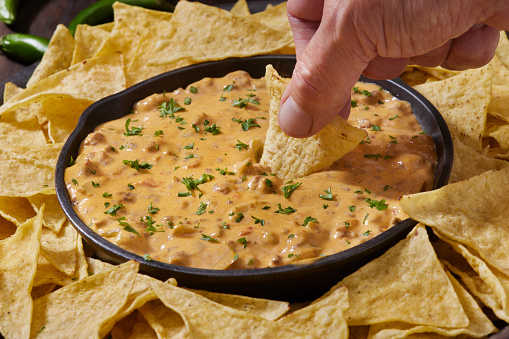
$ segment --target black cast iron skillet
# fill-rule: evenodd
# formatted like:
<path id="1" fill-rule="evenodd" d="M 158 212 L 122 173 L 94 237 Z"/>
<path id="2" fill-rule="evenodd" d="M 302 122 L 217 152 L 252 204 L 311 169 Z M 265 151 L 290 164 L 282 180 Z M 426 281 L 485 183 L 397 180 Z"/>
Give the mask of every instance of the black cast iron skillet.
<path id="1" fill-rule="evenodd" d="M 70 201 L 64 180 L 64 171 L 72 156 L 75 160 L 81 143 L 100 123 L 120 118 L 128 113 L 136 102 L 154 93 L 170 92 L 206 77 L 221 77 L 233 71 L 242 70 L 248 71 L 253 78 L 264 77 L 266 64 L 272 64 L 283 77 L 290 77 L 296 62 L 294 55 L 268 55 L 197 64 L 160 75 L 92 104 L 81 116 L 77 126 L 63 147 L 57 163 L 56 172 L 56 187 L 57 195 L 66 215 L 98 258 L 116 264 L 132 259 L 140 262 L 140 272 L 163 280 L 174 277 L 180 286 L 280 300 L 297 301 L 311 300 L 321 295 L 344 277 L 380 255 L 406 236 L 417 222 L 409 219 L 404 220 L 378 236 L 348 250 L 322 258 L 311 264 L 247 270 L 213 270 L 184 267 L 155 261 L 147 262 L 142 257 L 129 252 L 109 242 L 94 232 L 79 218 Z M 445 122 L 437 110 L 421 95 L 399 80 L 376 81 L 361 77 L 361 81 L 377 84 L 399 99 L 408 101 L 424 131 L 431 135 L 435 143 L 438 156 L 434 184 L 434 188 L 439 188 L 447 183 L 452 166 L 453 152 L 452 140 Z"/>

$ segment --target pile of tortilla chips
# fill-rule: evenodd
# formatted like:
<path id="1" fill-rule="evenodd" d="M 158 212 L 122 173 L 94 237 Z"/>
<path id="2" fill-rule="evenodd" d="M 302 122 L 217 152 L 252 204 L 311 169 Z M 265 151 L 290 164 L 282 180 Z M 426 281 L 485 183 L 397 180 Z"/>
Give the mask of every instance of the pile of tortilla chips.
<path id="1" fill-rule="evenodd" d="M 85 256 L 82 240 L 63 213 L 55 196 L 54 169 L 60 148 L 76 125 L 80 115 L 91 103 L 160 73 L 197 62 L 270 53 L 294 53 L 293 39 L 286 16 L 286 3 L 269 7 L 263 12 L 251 14 L 245 0 L 239 0 L 229 12 L 198 3 L 179 1 L 174 13 L 159 12 L 118 3 L 114 5 L 114 22 L 97 26 L 79 25 L 73 38 L 65 26 L 58 26 L 43 59 L 24 90 L 9 83 L 5 86 L 4 103 L 0 108 L 0 289 L 0 334 L 7 339 L 40 337 L 57 338 L 230 338 L 235 337 L 258 338 L 397 338 L 484 337 L 497 330 L 491 322 L 497 318 L 509 322 L 509 222 L 509 168 L 509 41 L 503 36 L 495 59 L 483 69 L 452 73 L 440 68 L 410 67 L 403 77 L 431 100 L 443 114 L 454 136 L 455 156 L 451 184 L 439 190 L 403 197 L 401 204 L 407 213 L 421 223 L 403 240 L 380 257 L 341 281 L 322 297 L 305 305 L 179 288 L 174 278 L 163 282 L 138 273 L 138 262 L 129 262 L 116 266 Z M 277 164 L 277 157 L 265 157 L 271 165 L 306 172 L 306 166 L 293 166 L 289 160 Z M 270 86 L 276 97 L 286 80 L 273 75 Z M 276 124 L 272 126 L 275 143 L 288 144 Z M 424 224 L 431 227 L 441 240 L 431 242 Z M 325 153 L 305 160 L 320 163 L 328 159 Z M 328 137 L 318 137 L 307 142 L 320 146 Z M 362 131 L 353 131 L 351 143 L 362 137 Z M 306 145 L 293 141 L 290 147 L 306 149 Z M 346 152 L 332 149 L 326 152 Z"/>

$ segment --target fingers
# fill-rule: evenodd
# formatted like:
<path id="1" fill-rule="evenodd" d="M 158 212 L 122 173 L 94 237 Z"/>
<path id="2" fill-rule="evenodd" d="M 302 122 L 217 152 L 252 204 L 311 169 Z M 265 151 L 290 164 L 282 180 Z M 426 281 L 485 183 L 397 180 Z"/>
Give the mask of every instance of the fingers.
<path id="1" fill-rule="evenodd" d="M 297 59 L 299 58 L 308 43 L 314 35 L 320 24 L 323 10 L 324 0 L 289 0 L 287 6 L 288 17 L 293 33 L 296 51 Z"/>
<path id="2" fill-rule="evenodd" d="M 368 66 L 364 70 L 362 74 L 369 78 L 378 80 L 391 79 L 395 78 L 401 75 L 404 71 L 409 62 L 409 58 L 387 58 L 378 56 L 369 62 Z"/>
<path id="3" fill-rule="evenodd" d="M 452 43 L 452 40 L 450 40 L 443 45 L 424 54 L 416 56 L 410 58 L 410 64 L 418 65 L 428 67 L 435 67 L 441 65 L 446 59 L 449 52 L 450 47 Z"/>
<path id="4" fill-rule="evenodd" d="M 338 113 L 347 119 L 350 109 L 350 92 L 362 71 L 366 68 L 368 62 L 367 57 L 362 57 L 357 46 L 349 34 L 344 34 L 346 41 L 332 41 L 323 37 L 330 33 L 321 25 L 308 44 L 298 60 L 290 83 L 282 99 L 282 103 L 279 114 L 279 125 L 286 134 L 295 137 L 307 137 L 315 134 L 328 124 Z"/>
<path id="5" fill-rule="evenodd" d="M 465 33 L 452 41 L 447 57 L 442 64 L 443 67 L 455 70 L 464 70 L 466 69 L 480 67 L 486 64 L 493 58 L 499 39 L 500 35 L 497 29 L 481 24 L 476 24 Z"/>

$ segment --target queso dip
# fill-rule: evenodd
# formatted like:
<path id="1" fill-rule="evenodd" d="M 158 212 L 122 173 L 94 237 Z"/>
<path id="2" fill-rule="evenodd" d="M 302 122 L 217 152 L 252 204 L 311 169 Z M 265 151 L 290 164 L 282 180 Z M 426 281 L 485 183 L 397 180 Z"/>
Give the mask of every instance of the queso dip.
<path id="1" fill-rule="evenodd" d="M 268 123 L 269 100 L 264 79 L 251 79 L 247 73 L 238 71 L 219 79 L 206 78 L 174 93 L 155 94 L 141 101 L 123 118 L 100 125 L 84 141 L 74 165 L 66 169 L 65 180 L 71 199 L 78 214 L 91 229 L 109 241 L 144 258 L 189 267 L 213 269 L 248 269 L 280 266 L 329 255 L 345 250 L 371 239 L 407 217 L 398 206 L 398 198 L 403 195 L 432 189 L 437 154 L 432 138 L 423 131 L 413 115 L 409 103 L 398 100 L 376 85 L 360 83 L 352 90 L 352 112 L 348 123 L 368 131 L 369 137 L 329 168 L 302 178 L 282 179 L 268 167 L 259 164 Z"/>

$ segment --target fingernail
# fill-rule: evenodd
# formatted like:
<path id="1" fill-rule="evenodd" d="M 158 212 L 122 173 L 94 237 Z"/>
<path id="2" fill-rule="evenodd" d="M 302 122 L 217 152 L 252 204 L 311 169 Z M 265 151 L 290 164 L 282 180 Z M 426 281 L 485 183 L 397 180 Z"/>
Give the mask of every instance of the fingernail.
<path id="1" fill-rule="evenodd" d="M 310 131 L 312 127 L 313 123 L 313 118 L 308 114 L 300 108 L 290 95 L 281 107 L 279 113 L 279 125 L 284 132 L 291 136 L 299 137 L 307 135 Z"/>

